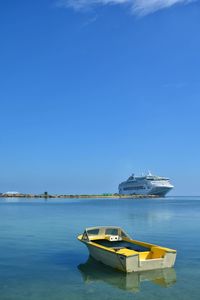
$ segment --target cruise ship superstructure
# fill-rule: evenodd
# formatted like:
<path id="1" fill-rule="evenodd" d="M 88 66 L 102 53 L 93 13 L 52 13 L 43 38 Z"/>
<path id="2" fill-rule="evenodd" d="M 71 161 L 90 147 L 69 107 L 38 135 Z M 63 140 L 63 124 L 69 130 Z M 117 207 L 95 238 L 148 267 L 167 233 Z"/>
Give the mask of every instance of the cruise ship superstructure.
<path id="1" fill-rule="evenodd" d="M 173 188 L 173 186 L 170 182 L 169 178 L 152 175 L 150 172 L 146 175 L 136 176 L 133 174 L 125 181 L 119 184 L 119 194 L 128 195 L 155 195 L 163 197 L 164 196 Z"/>

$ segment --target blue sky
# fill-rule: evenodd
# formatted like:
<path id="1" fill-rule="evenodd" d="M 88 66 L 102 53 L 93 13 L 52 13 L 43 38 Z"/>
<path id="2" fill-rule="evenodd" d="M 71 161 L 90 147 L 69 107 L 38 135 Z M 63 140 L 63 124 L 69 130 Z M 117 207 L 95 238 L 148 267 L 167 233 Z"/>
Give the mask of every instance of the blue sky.
<path id="1" fill-rule="evenodd" d="M 176 187 L 170 195 L 199 195 L 200 167 L 200 45 L 200 1 L 168 0 L 74 0 L 59 1 L 53 0 L 18 1 L 1 1 L 0 8 L 0 67 L 0 96 L 1 106 L 0 131 L 1 135 L 0 156 L 1 161 L 0 184 L 0 192 L 15 190 L 22 192 L 42 192 L 46 190 L 52 193 L 93 193 L 116 192 L 118 184 L 132 173 L 139 174 L 148 170 L 155 174 L 169 176 Z"/>

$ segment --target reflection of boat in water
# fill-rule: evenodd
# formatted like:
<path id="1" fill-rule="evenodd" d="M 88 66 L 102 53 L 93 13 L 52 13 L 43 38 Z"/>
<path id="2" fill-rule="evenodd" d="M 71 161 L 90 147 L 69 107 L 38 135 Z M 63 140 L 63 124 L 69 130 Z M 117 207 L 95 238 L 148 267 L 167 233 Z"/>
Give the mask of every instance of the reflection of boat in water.
<path id="1" fill-rule="evenodd" d="M 82 275 L 83 279 L 86 284 L 94 283 L 95 282 L 100 281 L 127 291 L 136 292 L 140 290 L 140 283 L 146 281 L 150 281 L 155 284 L 164 287 L 168 287 L 176 283 L 176 271 L 172 268 L 156 270 L 146 271 L 134 273 L 124 273 L 115 271 L 111 268 L 100 263 L 95 260 L 90 256 L 86 263 L 78 265 L 78 269 L 79 269 Z"/>
<path id="2" fill-rule="evenodd" d="M 78 236 L 78 240 L 85 244 L 87 246 L 91 256 L 97 260 L 109 266 L 127 273 L 132 272 L 138 272 L 150 270 L 170 268 L 174 265 L 176 257 L 176 250 L 171 249 L 148 243 L 134 240 L 127 235 L 121 228 L 109 226 L 105 227 L 101 226 L 99 227 L 94 227 L 85 229 L 84 233 Z"/>

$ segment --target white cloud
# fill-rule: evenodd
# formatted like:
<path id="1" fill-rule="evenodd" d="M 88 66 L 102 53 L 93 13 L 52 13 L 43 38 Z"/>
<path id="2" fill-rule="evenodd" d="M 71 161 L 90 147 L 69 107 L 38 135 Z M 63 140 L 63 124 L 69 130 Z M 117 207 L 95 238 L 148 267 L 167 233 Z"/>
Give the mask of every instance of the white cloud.
<path id="1" fill-rule="evenodd" d="M 76 10 L 81 10 L 93 8 L 93 7 L 103 5 L 126 5 L 130 7 L 131 11 L 135 14 L 140 15 L 144 15 L 155 12 L 156 11 L 161 9 L 168 8 L 176 4 L 188 4 L 198 0 L 59 0 L 58 2 L 58 6 L 71 7 Z"/>
<path id="2" fill-rule="evenodd" d="M 145 15 L 156 11 L 161 9 L 168 8 L 176 4 L 187 4 L 195 1 L 193 0 L 133 0 L 132 3 L 133 3 L 132 8 L 134 13 L 137 13 L 141 15 Z"/>

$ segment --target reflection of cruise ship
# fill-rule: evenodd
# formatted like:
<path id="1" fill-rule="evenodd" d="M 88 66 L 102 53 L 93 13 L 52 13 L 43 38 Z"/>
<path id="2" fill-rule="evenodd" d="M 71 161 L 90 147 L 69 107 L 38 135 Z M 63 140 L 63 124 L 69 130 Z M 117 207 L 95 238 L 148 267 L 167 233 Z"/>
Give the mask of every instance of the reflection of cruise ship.
<path id="1" fill-rule="evenodd" d="M 143 176 L 136 176 L 133 174 L 125 181 L 119 184 L 119 194 L 125 194 L 129 195 L 133 194 L 144 195 L 152 195 L 165 196 L 173 187 L 174 186 L 170 183 L 169 178 L 162 177 L 153 175 L 149 172 L 147 175 Z"/>
<path id="2" fill-rule="evenodd" d="M 146 281 L 150 281 L 155 284 L 166 288 L 171 286 L 176 283 L 176 271 L 172 268 L 148 271 L 127 273 L 117 272 L 111 268 L 100 263 L 95 260 L 90 256 L 88 260 L 85 264 L 80 264 L 78 267 L 82 275 L 83 279 L 86 284 L 91 284 L 97 282 L 104 282 L 112 286 L 131 292 L 138 292 L 140 289 L 140 283 Z"/>

